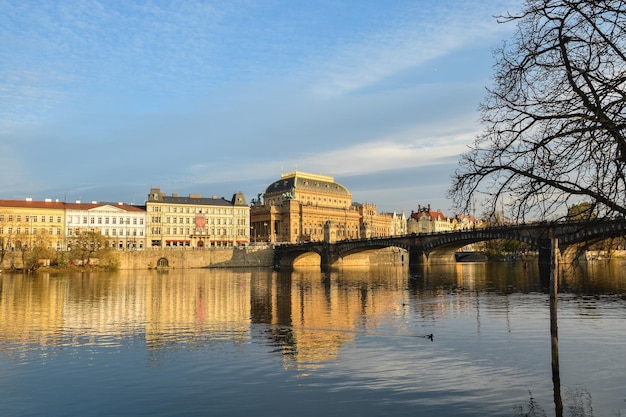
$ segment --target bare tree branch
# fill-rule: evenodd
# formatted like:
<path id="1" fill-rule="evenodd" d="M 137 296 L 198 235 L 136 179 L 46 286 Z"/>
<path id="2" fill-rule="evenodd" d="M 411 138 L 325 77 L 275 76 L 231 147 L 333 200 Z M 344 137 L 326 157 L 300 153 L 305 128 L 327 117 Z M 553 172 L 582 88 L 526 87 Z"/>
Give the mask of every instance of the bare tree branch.
<path id="1" fill-rule="evenodd" d="M 499 22 L 517 25 L 516 35 L 495 52 L 496 62 L 494 80 L 479 108 L 484 129 L 470 149 L 462 156 L 449 191 L 457 210 L 467 212 L 476 194 L 486 195 L 491 212 L 495 212 L 503 201 L 516 220 L 565 216 L 570 205 L 589 199 L 599 216 L 626 215 L 626 80 L 626 2 L 603 0 L 527 0 L 520 13 L 498 17 Z"/>

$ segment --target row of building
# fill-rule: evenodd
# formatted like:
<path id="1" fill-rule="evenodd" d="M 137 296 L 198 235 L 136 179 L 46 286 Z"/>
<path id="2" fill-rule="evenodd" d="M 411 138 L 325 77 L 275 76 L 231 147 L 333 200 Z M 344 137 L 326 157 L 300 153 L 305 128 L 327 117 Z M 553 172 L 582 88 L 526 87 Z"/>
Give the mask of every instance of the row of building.
<path id="1" fill-rule="evenodd" d="M 98 232 L 107 237 L 112 247 L 123 250 L 154 248 L 184 248 L 229 247 L 261 242 L 274 243 L 294 243 L 324 240 L 326 233 L 331 233 L 333 240 L 355 239 L 443 231 L 475 227 L 475 220 L 468 216 L 445 217 L 441 211 L 431 211 L 430 206 L 418 208 L 407 217 L 404 212 L 379 213 L 374 204 L 352 202 L 351 194 L 346 187 L 334 181 L 333 177 L 295 171 L 281 176 L 248 204 L 243 193 L 237 192 L 229 199 L 192 194 L 185 196 L 163 194 L 159 188 L 152 188 L 144 205 L 98 202 L 85 203 L 78 201 L 72 203 L 48 199 L 43 201 L 23 200 L 0 200 L 0 242 L 5 250 L 27 245 L 32 246 L 44 240 L 49 247 L 59 250 L 70 249 L 73 241 L 84 231 Z"/>

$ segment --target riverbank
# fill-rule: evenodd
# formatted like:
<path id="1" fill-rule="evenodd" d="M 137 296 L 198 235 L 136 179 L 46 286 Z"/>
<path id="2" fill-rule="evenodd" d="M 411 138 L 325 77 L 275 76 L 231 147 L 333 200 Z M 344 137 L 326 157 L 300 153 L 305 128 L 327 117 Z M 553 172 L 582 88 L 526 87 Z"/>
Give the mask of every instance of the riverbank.
<path id="1" fill-rule="evenodd" d="M 249 248 L 215 248 L 200 250 L 178 249 L 129 251 L 114 252 L 117 260 L 115 269 L 124 270 L 170 269 L 211 268 L 269 267 L 273 266 L 273 259 L 274 251 L 270 248 Z M 0 266 L 0 270 L 8 271 L 22 269 L 22 262 L 18 252 L 11 252 L 6 255 L 4 260 Z M 42 269 L 54 270 L 59 269 L 87 269 L 98 268 L 97 260 L 93 260 L 94 266 L 85 267 L 77 266 L 56 266 L 48 260 L 42 260 Z"/>

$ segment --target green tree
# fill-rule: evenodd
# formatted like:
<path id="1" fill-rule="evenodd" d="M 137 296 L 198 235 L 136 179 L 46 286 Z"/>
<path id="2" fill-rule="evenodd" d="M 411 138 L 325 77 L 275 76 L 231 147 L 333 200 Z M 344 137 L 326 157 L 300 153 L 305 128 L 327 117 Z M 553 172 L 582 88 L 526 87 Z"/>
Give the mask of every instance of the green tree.
<path id="1" fill-rule="evenodd" d="M 602 0 L 527 0 L 519 13 L 500 17 L 499 22 L 518 25 L 512 40 L 495 51 L 495 73 L 493 83 L 479 108 L 484 129 L 468 152 L 462 155 L 449 192 L 458 212 L 468 212 L 474 196 L 485 195 L 491 211 L 496 212 L 498 201 L 505 201 L 508 213 L 515 219 L 535 218 L 544 219 L 565 214 L 567 205 L 583 197 L 592 200 L 599 218 L 619 213 L 626 216 L 626 138 L 624 134 L 626 127 L 626 2 Z"/>
<path id="2" fill-rule="evenodd" d="M 566 219 L 569 221 L 587 221 L 592 220 L 597 218 L 597 213 L 593 204 L 589 202 L 583 202 L 569 206 Z"/>

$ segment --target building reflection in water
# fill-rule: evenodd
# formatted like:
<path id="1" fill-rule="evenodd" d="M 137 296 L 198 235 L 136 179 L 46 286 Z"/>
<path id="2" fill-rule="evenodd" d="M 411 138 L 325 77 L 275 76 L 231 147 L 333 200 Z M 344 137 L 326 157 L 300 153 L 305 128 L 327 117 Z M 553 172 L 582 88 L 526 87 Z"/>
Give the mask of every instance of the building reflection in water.
<path id="1" fill-rule="evenodd" d="M 398 309 L 402 304 L 406 286 L 406 272 L 401 268 L 389 268 L 355 269 L 323 273 L 317 268 L 282 271 L 269 275 L 254 277 L 252 288 L 252 322 L 270 325 L 264 335 L 272 345 L 278 348 L 283 355 L 285 366 L 300 369 L 312 369 L 336 358 L 340 348 L 360 334 L 364 334 L 378 327 L 379 323 L 366 322 L 368 317 L 381 317 Z"/>
<path id="2" fill-rule="evenodd" d="M 352 268 L 323 274 L 318 268 L 276 272 L 270 269 L 220 270 L 174 270 L 162 273 L 154 271 L 123 271 L 115 273 L 45 275 L 27 275 L 3 273 L 0 277 L 0 348 L 8 355 L 33 346 L 43 347 L 94 344 L 119 347 L 126 338 L 144 339 L 147 347 L 155 352 L 163 349 L 203 347 L 210 343 L 247 343 L 252 338 L 260 338 L 282 358 L 285 367 L 302 370 L 313 369 L 336 359 L 341 348 L 361 335 L 381 333 L 390 327 L 414 336 L 415 329 L 403 329 L 398 318 L 410 313 L 414 324 L 427 328 L 436 323 L 439 318 L 457 312 L 470 312 L 477 317 L 477 332 L 480 337 L 480 314 L 477 297 L 456 297 L 459 291 L 472 293 L 491 292 L 502 294 L 536 291 L 538 284 L 536 265 L 516 265 L 504 263 L 500 265 L 486 264 L 452 264 L 409 271 L 402 267 L 373 267 L 366 269 Z M 623 291 L 623 278 L 616 277 L 622 269 L 607 267 L 591 279 L 574 275 L 563 277 L 565 288 L 588 291 Z M 496 307 L 506 309 L 507 297 L 487 297 L 484 302 L 503 304 Z M 394 326 L 385 326 L 385 320 L 395 321 Z"/>

